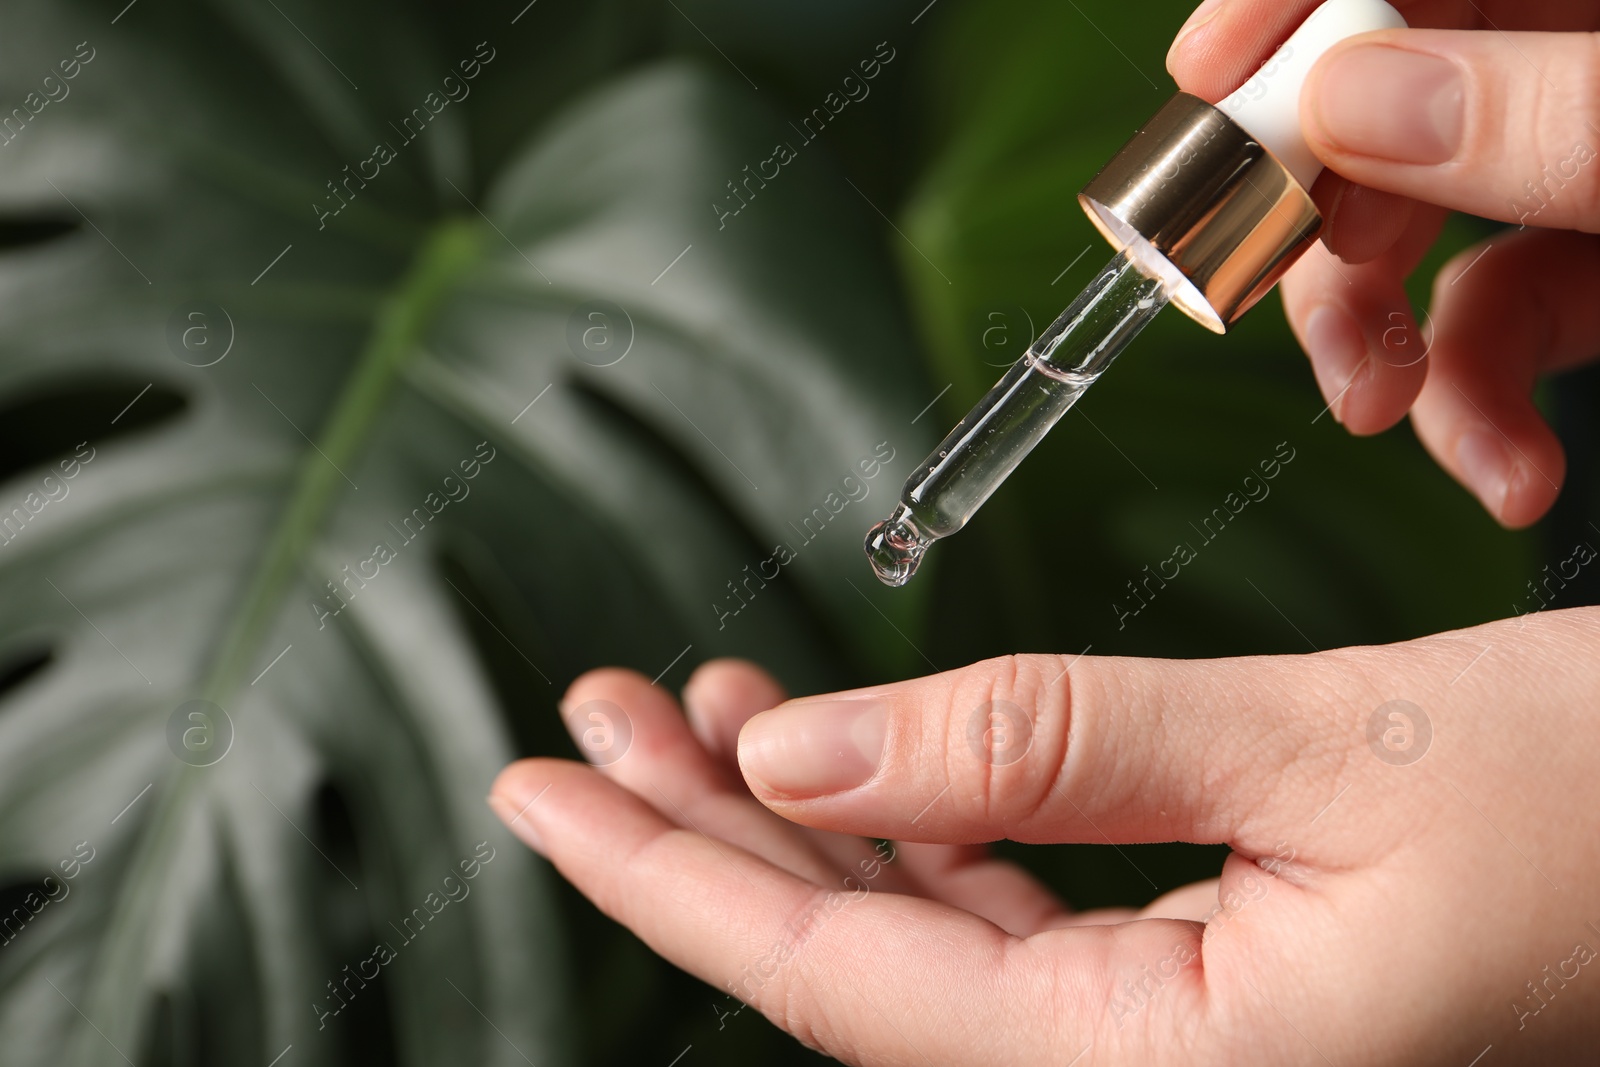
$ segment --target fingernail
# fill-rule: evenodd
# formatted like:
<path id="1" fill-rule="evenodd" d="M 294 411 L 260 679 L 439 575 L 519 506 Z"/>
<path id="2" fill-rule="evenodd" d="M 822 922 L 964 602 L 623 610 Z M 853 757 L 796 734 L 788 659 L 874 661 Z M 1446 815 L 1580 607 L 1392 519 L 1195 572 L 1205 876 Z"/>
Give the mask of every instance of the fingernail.
<path id="1" fill-rule="evenodd" d="M 1214 19 L 1228 0 L 1205 0 L 1194 11 L 1178 32 L 1169 51 L 1169 56 L 1177 51 L 1190 35 Z"/>
<path id="2" fill-rule="evenodd" d="M 1337 305 L 1325 304 L 1314 309 L 1306 321 L 1305 339 L 1315 377 L 1335 419 L 1343 423 L 1342 409 L 1344 400 L 1367 358 L 1367 349 L 1364 335 L 1359 325 L 1350 314 Z"/>
<path id="3" fill-rule="evenodd" d="M 487 803 L 504 824 L 523 842 L 541 855 L 546 855 L 543 843 L 532 823 L 528 815 L 527 810 L 537 795 L 524 798 L 518 796 L 496 793 L 488 796 Z"/>
<path id="4" fill-rule="evenodd" d="M 740 736 L 738 754 L 743 771 L 772 794 L 793 799 L 811 798 L 846 791 L 864 784 L 876 771 L 882 754 L 887 724 L 887 706 L 874 699 L 802 702 L 791 704 L 760 714 L 748 722 Z"/>
<path id="5" fill-rule="evenodd" d="M 1403 163 L 1432 165 L 1447 162 L 1457 154 L 1463 137 L 1465 102 L 1464 80 L 1458 67 L 1451 61 L 1430 55 L 1382 45 L 1357 46 L 1336 54 L 1324 69 L 1314 109 L 1324 136 L 1348 152 Z"/>
<path id="6" fill-rule="evenodd" d="M 1513 469 L 1511 457 L 1499 432 L 1491 427 L 1480 426 L 1463 433 L 1456 446 L 1456 457 L 1463 479 L 1492 515 L 1499 518 L 1502 513 L 1510 485 Z"/>
<path id="7" fill-rule="evenodd" d="M 711 704 L 700 691 L 695 681 L 699 677 L 697 673 L 691 677 L 681 692 L 681 702 L 691 731 L 704 747 L 715 749 L 717 741 L 712 725 L 716 720 Z"/>

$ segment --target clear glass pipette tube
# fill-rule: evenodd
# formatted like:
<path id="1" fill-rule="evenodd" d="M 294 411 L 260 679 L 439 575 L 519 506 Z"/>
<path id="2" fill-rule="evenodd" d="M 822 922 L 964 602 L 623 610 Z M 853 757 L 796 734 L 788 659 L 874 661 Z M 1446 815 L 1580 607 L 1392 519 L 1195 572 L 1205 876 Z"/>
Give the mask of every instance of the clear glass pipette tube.
<path id="1" fill-rule="evenodd" d="M 909 477 L 894 515 L 870 529 L 864 546 L 877 577 L 888 586 L 902 586 L 911 578 L 931 543 L 958 532 L 1137 334 L 1166 306 L 1168 299 L 1162 282 L 1146 275 L 1127 254 L 1118 254 Z"/>

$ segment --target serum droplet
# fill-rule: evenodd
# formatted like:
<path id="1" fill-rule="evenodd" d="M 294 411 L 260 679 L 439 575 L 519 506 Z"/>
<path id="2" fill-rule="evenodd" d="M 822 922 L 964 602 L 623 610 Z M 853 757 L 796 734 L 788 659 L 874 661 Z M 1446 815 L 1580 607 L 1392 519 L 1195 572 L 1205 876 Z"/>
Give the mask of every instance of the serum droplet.
<path id="1" fill-rule="evenodd" d="M 869 530 L 865 542 L 865 550 L 874 572 L 883 584 L 897 588 L 905 585 L 915 573 L 932 539 L 924 538 L 911 519 L 909 509 L 902 506 L 893 517 L 877 524 Z"/>

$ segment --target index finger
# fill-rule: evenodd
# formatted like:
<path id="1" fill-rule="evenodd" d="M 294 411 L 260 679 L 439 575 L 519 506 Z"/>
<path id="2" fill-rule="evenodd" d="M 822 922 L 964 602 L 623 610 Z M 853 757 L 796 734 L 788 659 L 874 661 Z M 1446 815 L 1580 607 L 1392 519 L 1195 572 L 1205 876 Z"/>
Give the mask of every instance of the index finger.
<path id="1" fill-rule="evenodd" d="M 1179 31 L 1167 59 L 1168 70 L 1183 89 L 1215 103 L 1240 86 L 1323 0 L 1204 0 Z M 1524 0 L 1388 0 L 1413 28 L 1531 31 L 1591 30 L 1600 25 L 1593 5 L 1585 0 L 1552 0 L 1535 4 Z"/>
<path id="2" fill-rule="evenodd" d="M 826 887 L 792 875 L 730 844 L 676 827 L 634 795 L 579 764 L 542 759 L 514 763 L 497 778 L 491 800 L 508 824 L 605 913 L 627 926 L 660 955 L 754 1007 L 805 1044 L 852 1064 L 951 1064 L 1064 1062 L 1098 1037 L 1114 978 L 1183 946 L 1173 1013 L 1144 1013 L 1118 1037 L 1149 1047 L 1156 1027 L 1192 1028 L 1203 1003 L 1199 924 L 1163 919 L 1059 930 L 1019 939 L 974 915 L 936 902 L 876 891 L 868 870 L 849 883 Z"/>
<path id="3" fill-rule="evenodd" d="M 1167 68 L 1182 89 L 1214 103 L 1230 94 L 1247 80 L 1324 0 L 1207 0 L 1198 7 L 1177 34 L 1167 57 Z M 1481 17 L 1479 6 L 1455 0 L 1389 0 L 1413 27 L 1469 28 Z M 1529 28 L 1530 15 L 1517 12 L 1516 7 L 1558 7 L 1566 5 L 1529 5 L 1521 0 L 1507 13 L 1486 0 L 1482 6 L 1490 10 L 1500 28 Z"/>
<path id="4" fill-rule="evenodd" d="M 1198 7 L 1176 35 L 1167 58 L 1167 68 L 1182 89 L 1213 103 L 1222 100 L 1246 81 L 1319 4 L 1320 0 L 1207 0 Z"/>

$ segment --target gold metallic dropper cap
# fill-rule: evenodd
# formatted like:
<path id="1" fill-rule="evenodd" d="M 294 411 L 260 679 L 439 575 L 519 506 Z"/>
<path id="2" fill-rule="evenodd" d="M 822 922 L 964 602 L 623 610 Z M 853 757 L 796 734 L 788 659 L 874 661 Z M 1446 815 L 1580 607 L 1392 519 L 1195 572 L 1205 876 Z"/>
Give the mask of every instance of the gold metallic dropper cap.
<path id="1" fill-rule="evenodd" d="M 1220 335 L 1266 294 L 1317 238 L 1324 222 L 1310 195 L 1279 160 L 1221 110 L 1192 95 L 1179 93 L 1146 124 L 1080 193 L 1079 200 L 1093 223 L 1112 244 L 1131 253 L 1148 271 L 1168 281 L 1173 303 L 1195 320 Z"/>

